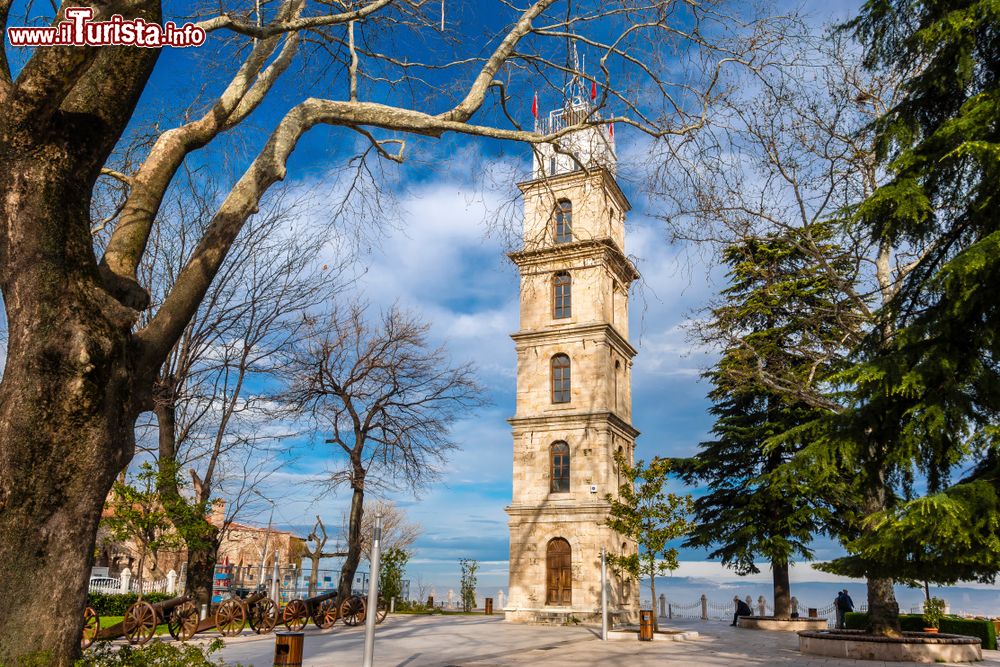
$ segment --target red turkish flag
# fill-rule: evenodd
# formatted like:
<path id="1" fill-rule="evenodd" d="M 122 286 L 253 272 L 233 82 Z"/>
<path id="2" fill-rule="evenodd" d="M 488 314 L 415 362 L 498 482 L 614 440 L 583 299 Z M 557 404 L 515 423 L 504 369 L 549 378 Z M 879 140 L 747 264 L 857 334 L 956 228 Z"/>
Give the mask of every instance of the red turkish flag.
<path id="1" fill-rule="evenodd" d="M 538 101 L 537 94 L 535 92 L 532 107 L 532 113 L 537 120 L 538 116 Z"/>
<path id="2" fill-rule="evenodd" d="M 597 90 L 596 81 L 593 81 L 592 84 L 591 95 L 591 99 L 595 101 L 597 94 Z"/>

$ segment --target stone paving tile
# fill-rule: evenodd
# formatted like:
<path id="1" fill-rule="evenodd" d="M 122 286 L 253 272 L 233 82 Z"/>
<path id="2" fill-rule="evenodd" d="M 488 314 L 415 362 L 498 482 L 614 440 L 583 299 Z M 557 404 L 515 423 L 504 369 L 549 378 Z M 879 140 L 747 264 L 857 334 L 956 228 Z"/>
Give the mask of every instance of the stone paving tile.
<path id="1" fill-rule="evenodd" d="M 806 656 L 798 654 L 796 634 L 788 633 L 735 629 L 720 621 L 679 620 L 668 623 L 669 627 L 700 632 L 700 639 L 684 642 L 599 641 L 597 630 L 590 628 L 513 625 L 504 623 L 499 616 L 406 617 L 394 616 L 378 628 L 375 663 L 378 667 L 524 667 L 532 664 L 550 667 L 581 667 L 591 665 L 633 667 L 661 667 L 668 665 L 699 667 L 766 667 L 770 666 L 841 667 L 914 667 L 915 663 L 889 663 Z M 363 628 L 345 628 L 338 625 L 327 631 L 307 630 L 303 666 L 308 667 L 355 667 L 361 664 Z M 245 635 L 228 641 L 222 655 L 227 662 L 239 662 L 249 667 L 268 667 L 273 663 L 273 636 L 258 637 Z M 982 667 L 1000 667 L 1000 653 L 986 650 Z"/>

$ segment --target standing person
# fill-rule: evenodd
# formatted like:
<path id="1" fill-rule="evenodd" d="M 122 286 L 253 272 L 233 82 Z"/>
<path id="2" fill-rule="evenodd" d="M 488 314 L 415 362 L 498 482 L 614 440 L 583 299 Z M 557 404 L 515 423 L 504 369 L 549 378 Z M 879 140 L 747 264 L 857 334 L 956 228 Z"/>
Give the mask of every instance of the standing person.
<path id="1" fill-rule="evenodd" d="M 846 627 L 846 613 L 854 611 L 854 603 L 848 592 L 848 589 L 844 588 L 839 598 L 841 601 L 840 607 L 841 625 L 842 629 Z"/>
<path id="2" fill-rule="evenodd" d="M 844 619 L 844 613 L 841 605 L 843 596 L 843 592 L 839 592 L 833 602 L 836 616 L 835 629 L 843 629 Z"/>
<path id="3" fill-rule="evenodd" d="M 736 605 L 736 610 L 734 614 L 733 622 L 730 624 L 733 626 L 737 626 L 737 621 L 740 616 L 752 616 L 752 610 L 748 604 L 737 596 L 734 596 L 734 601 Z"/>

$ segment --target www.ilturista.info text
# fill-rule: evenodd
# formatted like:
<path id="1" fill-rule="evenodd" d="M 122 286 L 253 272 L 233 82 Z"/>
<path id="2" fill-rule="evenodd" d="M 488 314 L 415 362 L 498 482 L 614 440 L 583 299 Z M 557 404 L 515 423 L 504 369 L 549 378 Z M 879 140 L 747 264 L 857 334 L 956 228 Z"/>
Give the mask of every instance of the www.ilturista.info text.
<path id="1" fill-rule="evenodd" d="M 72 7 L 65 10 L 66 18 L 52 27 L 7 27 L 8 40 L 12 46 L 85 46 L 124 45 L 148 48 L 201 46 L 207 37 L 204 29 L 191 23 L 178 27 L 172 22 L 167 22 L 163 25 L 146 21 L 140 18 L 128 19 L 116 14 L 106 21 L 93 21 L 94 9 L 89 7 Z"/>

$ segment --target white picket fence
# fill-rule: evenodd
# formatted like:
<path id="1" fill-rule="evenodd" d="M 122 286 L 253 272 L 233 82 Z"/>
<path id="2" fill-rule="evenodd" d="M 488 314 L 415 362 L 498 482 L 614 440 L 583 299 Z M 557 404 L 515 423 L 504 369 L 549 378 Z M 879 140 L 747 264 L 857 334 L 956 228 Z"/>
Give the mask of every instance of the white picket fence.
<path id="1" fill-rule="evenodd" d="M 91 577 L 89 585 L 89 592 L 94 593 L 112 594 L 134 592 L 138 592 L 139 582 L 137 578 L 133 577 L 131 571 L 127 568 L 121 572 L 121 577 Z M 170 570 L 165 578 L 157 580 L 143 580 L 142 589 L 144 593 L 157 592 L 171 594 L 176 593 L 178 575 L 174 570 Z"/>

